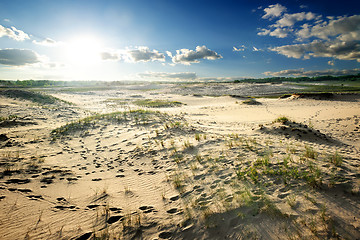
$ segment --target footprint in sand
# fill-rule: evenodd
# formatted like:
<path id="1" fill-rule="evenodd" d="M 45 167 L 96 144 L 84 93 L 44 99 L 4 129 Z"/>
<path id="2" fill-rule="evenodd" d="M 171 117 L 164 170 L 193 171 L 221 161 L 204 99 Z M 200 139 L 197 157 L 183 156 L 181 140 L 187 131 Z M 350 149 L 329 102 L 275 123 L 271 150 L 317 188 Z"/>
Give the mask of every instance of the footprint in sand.
<path id="1" fill-rule="evenodd" d="M 23 188 L 25 189 L 18 188 L 20 189 L 17 189 L 19 192 L 28 193 L 33 191 L 31 189 Z"/>
<path id="2" fill-rule="evenodd" d="M 157 212 L 153 206 L 142 206 L 138 208 L 144 212 L 142 213 L 146 213 Z"/>
<path id="3" fill-rule="evenodd" d="M 180 214 L 184 212 L 180 209 L 180 210 L 177 208 L 173 208 L 168 210 L 167 209 L 167 213 L 172 214 L 176 214 L 174 213 Z"/>
<path id="4" fill-rule="evenodd" d="M 171 201 L 175 201 L 179 199 L 180 197 L 181 196 L 177 195 L 169 198 Z"/>
<path id="5" fill-rule="evenodd" d="M 90 232 L 86 233 L 75 239 L 76 240 L 87 240 L 91 238 L 93 234 L 93 232 Z"/>
<path id="6" fill-rule="evenodd" d="M 95 204 L 90 204 L 92 205 L 87 205 L 87 208 L 92 210 L 100 206 L 101 205 Z"/>
<path id="7" fill-rule="evenodd" d="M 35 200 L 44 199 L 41 195 L 28 195 L 27 198 L 29 198 L 31 200 Z"/>
<path id="8" fill-rule="evenodd" d="M 108 224 L 112 224 L 118 221 L 123 219 L 125 217 L 121 215 L 117 215 L 119 216 L 112 216 L 109 218 L 108 218 L 107 222 Z"/>
<path id="9" fill-rule="evenodd" d="M 79 208 L 73 205 L 68 206 L 58 205 L 54 207 L 55 209 L 64 210 L 68 209 L 74 211 L 78 210 Z"/>
<path id="10" fill-rule="evenodd" d="M 4 183 L 9 184 L 13 184 L 11 183 L 20 184 L 25 184 L 30 182 L 30 179 L 21 179 L 15 178 L 13 179 L 9 179 Z"/>
<path id="11" fill-rule="evenodd" d="M 120 208 L 114 207 L 110 207 L 109 210 L 115 213 L 119 213 L 123 210 Z"/>
<path id="12" fill-rule="evenodd" d="M 172 234 L 172 232 L 171 232 L 163 231 L 165 232 L 161 232 L 159 235 L 159 238 L 163 239 L 167 239 L 171 238 Z"/>

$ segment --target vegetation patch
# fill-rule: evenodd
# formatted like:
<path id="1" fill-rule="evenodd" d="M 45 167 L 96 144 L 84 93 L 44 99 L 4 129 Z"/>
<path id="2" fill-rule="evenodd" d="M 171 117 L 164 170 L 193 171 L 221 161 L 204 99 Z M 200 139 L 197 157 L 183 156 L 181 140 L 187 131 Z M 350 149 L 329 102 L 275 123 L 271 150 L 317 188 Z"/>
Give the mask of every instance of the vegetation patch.
<path id="1" fill-rule="evenodd" d="M 249 98 L 249 99 L 242 101 L 242 104 L 251 105 L 261 105 L 261 103 L 257 101 L 257 100 L 253 98 Z"/>
<path id="2" fill-rule="evenodd" d="M 98 114 L 74 121 L 53 130 L 52 130 L 51 134 L 54 140 L 59 137 L 71 134 L 75 132 L 85 131 L 91 128 L 97 127 L 100 121 L 105 121 L 119 123 L 133 121 L 136 125 L 140 124 L 144 125 L 149 123 L 149 121 L 153 121 L 159 119 L 166 115 L 159 112 L 150 111 L 146 110 L 131 110 L 129 111 L 120 112 L 116 112 L 105 114 Z"/>
<path id="3" fill-rule="evenodd" d="M 155 108 L 173 107 L 181 106 L 182 104 L 181 102 L 175 101 L 160 100 L 156 99 L 155 100 L 149 99 L 140 99 L 142 100 L 137 100 L 133 102 L 136 105 L 144 107 Z"/>
<path id="4" fill-rule="evenodd" d="M 284 124 L 290 120 L 285 116 L 281 116 L 279 117 L 272 122 L 276 123 L 278 122 Z"/>
<path id="5" fill-rule="evenodd" d="M 16 115 L 10 115 L 8 116 L 0 116 L 0 121 L 11 121 L 16 119 L 19 117 Z"/>
<path id="6" fill-rule="evenodd" d="M 31 91 L 27 91 L 16 89 L 10 89 L 8 90 L 2 90 L 0 91 L 0 95 L 10 98 L 15 98 L 24 100 L 28 100 L 36 103 L 43 104 L 55 104 L 56 102 L 63 101 L 55 97 L 37 92 Z"/>

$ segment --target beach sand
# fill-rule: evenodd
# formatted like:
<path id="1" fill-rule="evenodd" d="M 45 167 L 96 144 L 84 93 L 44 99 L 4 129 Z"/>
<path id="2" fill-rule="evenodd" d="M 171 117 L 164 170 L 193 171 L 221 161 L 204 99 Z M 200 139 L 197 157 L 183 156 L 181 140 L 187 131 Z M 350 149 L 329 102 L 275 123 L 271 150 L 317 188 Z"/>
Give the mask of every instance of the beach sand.
<path id="1" fill-rule="evenodd" d="M 1 120 L 0 145 L 0 239 L 360 239 L 360 161 L 360 94 L 336 94 L 328 98 L 295 95 L 287 98 L 255 98 L 248 104 L 242 103 L 250 98 L 235 96 L 232 91 L 222 96 L 208 96 L 215 90 L 202 83 L 192 89 L 176 88 L 143 89 L 138 87 L 119 87 L 113 90 L 101 91 L 71 92 L 52 90 L 49 94 L 67 102 L 45 105 L 12 98 L 0 97 Z M 141 107 L 133 103 L 140 99 L 152 99 L 182 102 L 181 106 L 154 108 Z"/>

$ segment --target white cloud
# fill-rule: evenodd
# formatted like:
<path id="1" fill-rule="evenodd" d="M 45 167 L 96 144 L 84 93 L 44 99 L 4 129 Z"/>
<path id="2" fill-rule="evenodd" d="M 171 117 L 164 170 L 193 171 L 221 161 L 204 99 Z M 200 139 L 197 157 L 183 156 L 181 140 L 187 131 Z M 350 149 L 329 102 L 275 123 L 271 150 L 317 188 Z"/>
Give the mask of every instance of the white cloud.
<path id="1" fill-rule="evenodd" d="M 329 61 L 328 60 L 328 65 L 334 66 L 335 65 L 335 61 L 333 60 Z"/>
<path id="2" fill-rule="evenodd" d="M 31 50 L 25 49 L 0 49 L 0 64 L 14 66 L 22 66 L 30 64 L 40 63 L 42 61 L 42 57 L 35 52 Z"/>
<path id="3" fill-rule="evenodd" d="M 282 18 L 277 21 L 275 25 L 277 26 L 284 27 L 292 27 L 295 23 L 300 21 L 307 20 L 309 21 L 314 19 L 318 16 L 317 15 L 311 12 L 306 12 L 308 13 L 302 12 L 300 13 L 288 14 L 284 14 Z"/>
<path id="4" fill-rule="evenodd" d="M 298 58 L 308 59 L 312 57 L 329 57 L 334 59 L 347 60 L 355 60 L 360 62 L 360 15 L 346 16 L 328 16 L 324 18 L 320 15 L 310 12 L 303 12 L 290 14 L 288 13 L 282 14 L 282 11 L 274 11 L 281 8 L 270 5 L 263 18 L 278 17 L 276 23 L 271 25 L 267 28 L 263 28 L 259 30 L 258 35 L 263 36 L 267 35 L 279 38 L 285 38 L 291 36 L 296 37 L 296 41 L 311 41 L 303 44 L 298 43 L 268 48 L 273 51 L 291 58 Z M 305 22 L 300 26 L 295 24 L 301 21 Z"/>
<path id="5" fill-rule="evenodd" d="M 360 62 L 360 43 L 357 41 L 344 42 L 336 40 L 330 41 L 323 41 L 315 40 L 311 43 L 303 44 L 285 45 L 280 47 L 270 48 L 270 50 L 286 56 L 290 58 L 301 58 L 308 59 L 311 57 L 329 57 L 338 59 L 343 60 L 355 60 Z"/>
<path id="6" fill-rule="evenodd" d="M 282 15 L 282 13 L 286 11 L 288 9 L 280 4 L 274 4 L 276 5 L 271 5 L 267 8 L 264 9 L 265 15 L 262 16 L 263 19 L 267 19 L 268 18 L 272 19 L 274 17 L 278 17 Z"/>
<path id="7" fill-rule="evenodd" d="M 60 42 L 58 42 L 50 38 L 45 38 L 44 40 L 40 41 L 34 40 L 32 41 L 34 44 L 46 46 L 54 46 L 60 44 Z"/>
<path id="8" fill-rule="evenodd" d="M 290 29 L 284 28 L 276 28 L 276 29 L 270 32 L 269 35 L 272 36 L 279 38 L 284 38 L 288 36 L 289 30 Z"/>
<path id="9" fill-rule="evenodd" d="M 173 57 L 172 53 L 170 51 L 166 51 L 166 53 L 171 59 Z"/>
<path id="10" fill-rule="evenodd" d="M 243 45 L 242 45 L 238 48 L 234 46 L 233 47 L 233 51 L 238 51 L 236 52 L 243 51 L 247 48 Z"/>
<path id="11" fill-rule="evenodd" d="M 278 77 L 283 76 L 304 76 L 308 77 L 319 76 L 331 75 L 334 76 L 351 75 L 355 75 L 360 73 L 360 68 L 351 69 L 337 70 L 335 69 L 317 70 L 306 71 L 302 68 L 298 69 L 292 69 L 284 70 L 276 72 L 271 72 L 271 71 L 262 73 L 268 76 L 274 76 Z"/>
<path id="12" fill-rule="evenodd" d="M 158 72 L 148 72 L 144 73 L 139 73 L 138 75 L 142 78 L 150 78 L 156 80 L 193 80 L 197 78 L 197 77 L 196 73 L 192 72 L 184 72 L 176 73 Z"/>
<path id="13" fill-rule="evenodd" d="M 159 53 L 157 50 L 153 50 L 151 51 L 148 47 L 140 46 L 142 47 L 137 47 L 137 49 L 132 50 L 128 50 L 126 53 L 128 59 L 132 62 L 139 62 L 158 61 L 165 61 L 165 56 L 163 53 Z"/>
<path id="14" fill-rule="evenodd" d="M 331 37 L 335 37 L 342 41 L 356 41 L 360 40 L 360 15 L 355 15 L 347 17 L 341 17 L 337 19 L 329 19 L 329 21 L 320 23 L 313 26 L 306 25 L 302 27 L 307 30 L 305 31 L 307 32 L 301 31 L 297 35 L 302 38 L 308 38 L 313 37 L 325 40 L 331 39 Z"/>
<path id="15" fill-rule="evenodd" d="M 176 51 L 176 55 L 172 57 L 173 64 L 174 63 L 180 63 L 185 65 L 189 65 L 192 63 L 197 63 L 201 62 L 198 60 L 203 59 L 214 60 L 222 58 L 222 56 L 214 51 L 213 51 L 209 49 L 205 46 L 197 46 L 195 52 L 194 50 L 184 49 L 178 50 Z"/>
<path id="16" fill-rule="evenodd" d="M 122 50 L 124 49 L 116 50 L 110 50 L 104 51 L 100 53 L 102 59 L 105 60 L 114 60 L 116 61 L 123 60 L 127 62 L 139 62 L 160 61 L 165 61 L 165 54 L 161 53 L 156 50 L 151 50 L 147 47 L 143 46 L 132 49 L 128 49 Z"/>
<path id="17" fill-rule="evenodd" d="M 29 35 L 24 32 L 21 30 L 19 30 L 12 26 L 11 28 L 3 27 L 5 26 L 0 25 L 0 37 L 6 36 L 17 41 L 24 41 L 26 39 L 30 39 Z"/>

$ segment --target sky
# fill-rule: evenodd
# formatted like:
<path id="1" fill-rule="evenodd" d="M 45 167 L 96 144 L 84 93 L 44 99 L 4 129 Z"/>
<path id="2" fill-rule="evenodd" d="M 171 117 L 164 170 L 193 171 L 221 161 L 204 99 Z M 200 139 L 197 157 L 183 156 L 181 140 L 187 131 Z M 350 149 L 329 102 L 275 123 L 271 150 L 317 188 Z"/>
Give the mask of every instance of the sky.
<path id="1" fill-rule="evenodd" d="M 102 80 L 106 81 L 127 80 L 219 81 L 247 78 L 281 77 L 360 74 L 360 1 L 315 1 L 289 0 L 285 1 L 175 0 L 66 0 L 51 1 L 47 0 L 0 0 L 0 79 L 11 80 L 39 79 L 58 80 Z"/>

